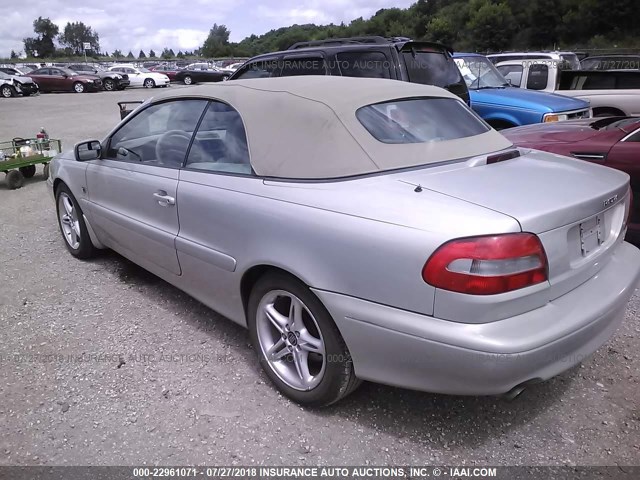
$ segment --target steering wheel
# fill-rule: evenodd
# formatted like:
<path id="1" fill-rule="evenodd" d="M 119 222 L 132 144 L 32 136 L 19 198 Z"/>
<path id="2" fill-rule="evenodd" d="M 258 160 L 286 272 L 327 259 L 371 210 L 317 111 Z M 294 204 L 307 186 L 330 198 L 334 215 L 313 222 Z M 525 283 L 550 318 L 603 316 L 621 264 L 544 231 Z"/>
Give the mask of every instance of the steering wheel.
<path id="1" fill-rule="evenodd" d="M 184 155 L 188 148 L 192 135 L 182 130 L 170 130 L 163 134 L 158 140 L 156 144 L 156 158 L 159 164 L 170 167 L 177 168 L 181 167 L 184 160 Z M 192 145 L 189 157 L 192 163 L 198 162 L 205 158 L 203 149 L 195 140 Z"/>

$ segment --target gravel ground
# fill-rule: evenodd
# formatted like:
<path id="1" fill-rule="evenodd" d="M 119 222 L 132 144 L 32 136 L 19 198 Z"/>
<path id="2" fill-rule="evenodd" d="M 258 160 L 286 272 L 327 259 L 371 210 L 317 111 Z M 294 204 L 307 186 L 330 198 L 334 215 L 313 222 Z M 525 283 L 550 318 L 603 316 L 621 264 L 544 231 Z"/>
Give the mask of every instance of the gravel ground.
<path id="1" fill-rule="evenodd" d="M 0 465 L 134 465 L 138 464 L 315 465 L 447 464 L 528 465 L 640 465 L 640 324 L 638 320 L 639 296 L 634 296 L 628 308 L 626 321 L 613 339 L 579 367 L 531 389 L 512 403 L 492 397 L 454 397 L 415 392 L 366 383 L 340 404 L 318 411 L 301 408 L 277 394 L 259 369 L 245 331 L 159 279 L 109 251 L 92 261 L 77 261 L 67 253 L 56 224 L 54 206 L 40 170 L 18 191 L 8 191 L 0 180 L 0 214 L 2 238 L 0 258 Z M 84 138 L 101 138 L 119 118 L 116 101 L 146 98 L 154 92 L 134 90 L 116 93 L 44 95 L 32 98 L 0 99 L 0 139 L 34 135 L 41 125 L 68 147 Z"/>

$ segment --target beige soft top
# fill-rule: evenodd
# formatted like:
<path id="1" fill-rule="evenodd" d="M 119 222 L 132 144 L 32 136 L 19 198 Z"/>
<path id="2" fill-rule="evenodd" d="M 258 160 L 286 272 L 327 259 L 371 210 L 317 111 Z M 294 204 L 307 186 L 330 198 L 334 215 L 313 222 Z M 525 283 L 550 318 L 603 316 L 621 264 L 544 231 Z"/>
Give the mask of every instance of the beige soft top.
<path id="1" fill-rule="evenodd" d="M 169 92 L 154 98 L 153 102 L 170 98 L 197 97 L 216 99 L 226 102 L 239 112 L 245 125 L 252 166 L 258 175 L 285 178 L 318 179 L 350 176 L 475 156 L 497 151 L 513 145 L 494 130 L 470 138 L 428 143 L 400 144 L 385 144 L 375 139 L 362 125 L 354 113 L 361 107 L 382 102 L 414 97 L 432 97 L 459 98 L 442 88 L 392 80 L 333 76 L 295 76 L 287 77 L 228 81 Z"/>

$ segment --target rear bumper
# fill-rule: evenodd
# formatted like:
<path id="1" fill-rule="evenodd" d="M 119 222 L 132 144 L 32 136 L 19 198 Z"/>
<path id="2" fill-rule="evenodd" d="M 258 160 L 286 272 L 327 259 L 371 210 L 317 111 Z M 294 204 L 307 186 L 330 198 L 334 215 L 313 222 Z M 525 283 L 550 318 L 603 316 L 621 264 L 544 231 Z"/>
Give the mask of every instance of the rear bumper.
<path id="1" fill-rule="evenodd" d="M 595 276 L 574 290 L 535 310 L 509 318 L 484 324 L 464 324 L 413 313 L 330 292 L 314 290 L 333 317 L 349 348 L 357 376 L 366 380 L 407 388 L 448 394 L 471 395 L 501 394 L 526 381 L 534 379 L 546 380 L 574 366 L 590 355 L 611 337 L 622 321 L 627 303 L 640 279 L 640 250 L 627 243 L 621 243 L 607 265 Z"/>

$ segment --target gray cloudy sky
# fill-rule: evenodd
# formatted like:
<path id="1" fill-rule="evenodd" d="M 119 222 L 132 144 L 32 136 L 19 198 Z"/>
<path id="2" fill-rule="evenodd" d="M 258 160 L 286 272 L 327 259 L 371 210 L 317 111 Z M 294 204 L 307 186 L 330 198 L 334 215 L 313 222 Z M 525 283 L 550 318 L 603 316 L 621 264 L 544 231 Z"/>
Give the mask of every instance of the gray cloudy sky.
<path id="1" fill-rule="evenodd" d="M 23 51 L 22 38 L 34 35 L 32 23 L 38 16 L 48 17 L 62 29 L 68 21 L 82 21 L 98 32 L 102 49 L 110 53 L 115 49 L 121 49 L 125 54 L 131 49 L 136 56 L 141 48 L 147 53 L 151 48 L 157 52 L 166 46 L 175 50 L 191 50 L 200 47 L 213 23 L 224 24 L 231 30 L 231 41 L 236 42 L 253 33 L 262 34 L 272 29 L 299 23 L 313 23 L 320 24 L 346 22 L 358 17 L 368 18 L 381 8 L 398 7 L 407 7 L 416 0 L 195 0 L 46 0 L 28 1 L 0 0 L 0 9 L 3 13 L 0 22 L 0 57 L 8 56 L 11 50 Z"/>

